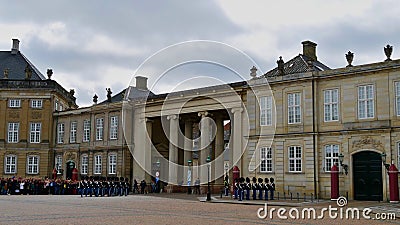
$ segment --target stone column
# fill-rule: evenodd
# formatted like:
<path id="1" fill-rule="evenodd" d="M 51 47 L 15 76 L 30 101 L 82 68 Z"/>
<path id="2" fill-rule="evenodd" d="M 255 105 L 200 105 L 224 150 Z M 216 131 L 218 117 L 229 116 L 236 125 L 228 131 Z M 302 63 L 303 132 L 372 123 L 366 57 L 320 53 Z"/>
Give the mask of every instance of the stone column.
<path id="1" fill-rule="evenodd" d="M 186 120 L 185 123 L 185 129 L 184 148 L 184 165 L 188 166 L 188 160 L 193 160 L 192 157 L 192 151 L 193 143 L 192 139 L 193 135 L 193 121 L 191 120 Z M 190 185 L 193 185 L 193 179 L 191 175 L 189 179 L 188 176 L 188 172 L 189 168 L 187 166 L 184 171 L 184 185 L 188 185 L 188 181 L 190 181 Z"/>
<path id="2" fill-rule="evenodd" d="M 206 164 L 206 160 L 209 154 L 209 150 L 208 147 L 210 143 L 210 126 L 209 121 L 206 117 L 210 114 L 207 112 L 199 112 L 198 115 L 201 116 L 200 127 L 201 138 L 200 139 L 199 157 L 198 162 L 199 160 L 199 165 L 205 165 L 198 168 L 200 168 L 199 172 L 199 176 L 201 183 L 206 183 L 208 180 L 208 170 Z"/>
<path id="3" fill-rule="evenodd" d="M 233 128 L 231 128 L 233 133 L 231 136 L 231 139 L 233 143 L 233 146 L 231 147 L 232 153 L 232 166 L 238 166 L 241 171 L 242 171 L 241 165 L 242 145 L 242 129 L 241 124 L 243 108 L 232 108 L 231 111 L 233 114 Z"/>
<path id="4" fill-rule="evenodd" d="M 177 175 L 178 177 L 178 165 L 177 167 L 178 159 L 178 139 L 179 123 L 178 116 L 176 115 L 171 115 L 167 116 L 167 118 L 170 122 L 169 147 L 169 182 L 173 184 L 177 184 L 178 182 Z"/>
<path id="5" fill-rule="evenodd" d="M 214 174 L 215 183 L 218 184 L 223 184 L 224 166 L 224 159 L 223 155 L 224 147 L 224 126 L 222 117 L 218 116 L 216 118 L 216 128 L 215 149 L 215 156 L 214 163 L 215 167 Z"/>
<path id="6" fill-rule="evenodd" d="M 152 154 L 152 139 L 151 141 L 152 133 L 152 122 L 154 122 L 150 119 L 146 118 L 145 121 L 145 127 L 146 129 L 144 133 L 144 143 L 145 141 L 144 148 L 144 155 L 145 165 L 144 165 L 146 172 L 146 181 L 150 181 L 151 179 L 150 175 L 152 172 L 152 160 L 151 162 Z"/>

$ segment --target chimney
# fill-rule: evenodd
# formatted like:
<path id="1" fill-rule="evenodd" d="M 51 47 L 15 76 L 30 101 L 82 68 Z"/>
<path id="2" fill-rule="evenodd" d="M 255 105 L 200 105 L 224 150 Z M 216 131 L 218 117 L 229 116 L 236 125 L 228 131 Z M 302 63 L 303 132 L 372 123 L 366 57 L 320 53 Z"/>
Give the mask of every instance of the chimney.
<path id="1" fill-rule="evenodd" d="M 13 43 L 12 45 L 11 54 L 15 55 L 16 54 L 19 52 L 19 42 L 21 42 L 17 39 L 12 39 Z"/>
<path id="2" fill-rule="evenodd" d="M 141 90 L 148 90 L 147 85 L 147 79 L 149 78 L 141 76 L 137 76 L 135 77 L 136 79 L 136 88 L 140 89 Z"/>
<path id="3" fill-rule="evenodd" d="M 316 48 L 317 44 L 313 42 L 307 40 L 302 42 L 303 48 L 303 55 L 307 57 L 311 60 L 313 61 L 317 61 L 316 50 Z"/>

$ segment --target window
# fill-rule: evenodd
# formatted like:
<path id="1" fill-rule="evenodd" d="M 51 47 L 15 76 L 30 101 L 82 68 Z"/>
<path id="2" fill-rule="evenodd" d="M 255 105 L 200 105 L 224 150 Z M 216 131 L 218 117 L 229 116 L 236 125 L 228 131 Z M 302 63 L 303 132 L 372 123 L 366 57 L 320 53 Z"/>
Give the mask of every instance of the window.
<path id="1" fill-rule="evenodd" d="M 272 125 L 272 96 L 269 96 L 265 97 L 261 97 L 260 100 L 260 125 Z"/>
<path id="2" fill-rule="evenodd" d="M 102 170 L 102 159 L 101 155 L 96 155 L 94 161 L 95 161 L 94 164 L 94 174 L 101 174 Z"/>
<path id="3" fill-rule="evenodd" d="M 59 105 L 59 103 L 56 99 L 55 104 L 55 109 L 53 110 L 58 111 Z"/>
<path id="4" fill-rule="evenodd" d="M 400 168 L 399 165 L 400 167 L 400 142 L 398 142 L 397 145 L 398 153 L 397 151 L 398 155 L 398 167 L 396 168 Z"/>
<path id="5" fill-rule="evenodd" d="M 55 159 L 55 165 L 57 172 L 57 174 L 61 174 L 61 172 L 63 165 L 63 159 L 61 155 L 57 155 Z"/>
<path id="6" fill-rule="evenodd" d="M 83 156 L 82 154 L 81 165 L 81 174 L 87 174 L 88 172 L 88 155 L 84 154 Z"/>
<path id="7" fill-rule="evenodd" d="M 84 120 L 83 127 L 83 142 L 88 142 L 90 139 L 90 121 L 88 120 Z"/>
<path id="8" fill-rule="evenodd" d="M 5 158 L 5 173 L 8 174 L 12 174 L 16 173 L 17 163 L 17 157 L 14 155 L 7 155 Z"/>
<path id="9" fill-rule="evenodd" d="M 358 118 L 360 119 L 373 118 L 374 116 L 374 86 L 372 85 L 365 85 L 363 86 L 359 86 L 358 89 Z"/>
<path id="10" fill-rule="evenodd" d="M 31 100 L 31 108 L 42 108 L 43 102 L 42 100 Z"/>
<path id="11" fill-rule="evenodd" d="M 289 172 L 301 172 L 302 170 L 302 148 L 299 146 L 290 146 L 289 149 Z"/>
<path id="12" fill-rule="evenodd" d="M 8 123 L 8 143 L 17 143 L 19 140 L 19 123 Z"/>
<path id="13" fill-rule="evenodd" d="M 40 143 L 41 127 L 41 123 L 31 123 L 30 126 L 30 143 Z"/>
<path id="14" fill-rule="evenodd" d="M 264 147 L 260 149 L 260 160 L 261 158 L 260 171 L 263 172 L 272 172 L 272 149 L 270 148 Z"/>
<path id="15" fill-rule="evenodd" d="M 395 82 L 395 90 L 396 106 L 396 115 L 399 116 L 400 116 L 400 82 Z"/>
<path id="16" fill-rule="evenodd" d="M 12 108 L 17 108 L 21 107 L 21 100 L 19 99 L 10 99 L 9 102 L 9 107 Z"/>
<path id="17" fill-rule="evenodd" d="M 70 127 L 70 143 L 76 143 L 77 129 L 77 122 L 71 122 Z"/>
<path id="18" fill-rule="evenodd" d="M 338 89 L 334 89 L 330 90 L 325 90 L 324 93 L 324 121 L 327 122 L 334 121 L 338 121 Z"/>
<path id="19" fill-rule="evenodd" d="M 112 116 L 110 119 L 110 139 L 114 140 L 117 139 L 118 133 L 118 116 Z"/>
<path id="20" fill-rule="evenodd" d="M 59 123 L 57 127 L 57 143 L 64 143 L 64 137 L 65 127 L 64 123 Z"/>
<path id="21" fill-rule="evenodd" d="M 301 104 L 300 93 L 291 93 L 293 94 L 288 94 L 288 123 L 290 124 L 301 123 Z"/>
<path id="22" fill-rule="evenodd" d="M 96 140 L 103 140 L 103 131 L 104 119 L 102 118 L 97 118 L 96 121 Z"/>
<path id="23" fill-rule="evenodd" d="M 62 104 L 59 104 L 59 111 L 63 111 L 63 107 L 64 108 Z"/>
<path id="24" fill-rule="evenodd" d="M 38 174 L 39 172 L 39 157 L 37 156 L 28 156 L 27 163 L 27 173 L 30 174 Z"/>
<path id="25" fill-rule="evenodd" d="M 339 165 L 339 160 L 338 156 L 339 154 L 339 146 L 337 145 L 326 145 L 325 148 L 325 170 L 326 172 L 330 172 L 333 165 L 337 164 L 338 167 Z"/>
<path id="26" fill-rule="evenodd" d="M 108 162 L 109 168 L 109 174 L 116 174 L 117 159 L 117 155 L 115 154 L 110 154 L 109 157 L 109 164 Z"/>

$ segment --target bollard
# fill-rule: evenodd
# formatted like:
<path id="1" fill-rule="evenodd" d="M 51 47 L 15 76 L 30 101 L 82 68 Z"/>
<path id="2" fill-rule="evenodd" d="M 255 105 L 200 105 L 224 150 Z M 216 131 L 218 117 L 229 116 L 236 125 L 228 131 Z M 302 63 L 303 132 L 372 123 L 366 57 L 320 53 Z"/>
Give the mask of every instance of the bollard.
<path id="1" fill-rule="evenodd" d="M 284 191 L 284 200 L 286 200 L 286 193 Z"/>
<path id="2" fill-rule="evenodd" d="M 311 193 L 311 202 L 313 202 L 313 193 Z"/>
<path id="3" fill-rule="evenodd" d="M 279 192 L 277 192 L 277 197 L 279 201 Z"/>
<path id="4" fill-rule="evenodd" d="M 292 198 L 292 193 L 290 191 L 290 200 L 294 200 Z"/>
<path id="5" fill-rule="evenodd" d="M 346 192 L 346 198 L 348 201 L 348 192 Z"/>
<path id="6" fill-rule="evenodd" d="M 304 193 L 304 202 L 306 202 L 306 193 Z"/>
<path id="7" fill-rule="evenodd" d="M 297 193 L 297 201 L 299 201 L 299 193 Z"/>
<path id="8" fill-rule="evenodd" d="M 221 190 L 220 194 L 220 198 L 222 198 L 223 192 L 223 190 Z"/>

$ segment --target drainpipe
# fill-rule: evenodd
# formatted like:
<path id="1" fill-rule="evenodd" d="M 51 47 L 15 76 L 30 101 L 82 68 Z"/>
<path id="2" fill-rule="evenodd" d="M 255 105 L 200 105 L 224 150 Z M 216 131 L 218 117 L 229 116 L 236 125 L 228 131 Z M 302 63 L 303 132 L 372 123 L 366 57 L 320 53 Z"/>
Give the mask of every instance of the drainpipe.
<path id="1" fill-rule="evenodd" d="M 314 73 L 313 71 L 312 82 L 312 96 L 313 98 L 312 105 L 313 127 L 312 125 L 313 141 L 313 150 L 314 170 L 314 196 L 316 196 L 317 198 L 319 191 L 319 182 L 318 165 L 319 167 L 318 160 L 318 156 L 316 142 L 316 123 L 315 125 L 316 119 L 318 123 L 318 118 L 315 117 L 315 115 L 319 115 L 319 114 L 315 112 L 316 108 L 317 97 L 315 94 L 318 92 L 314 90 L 316 89 Z"/>

